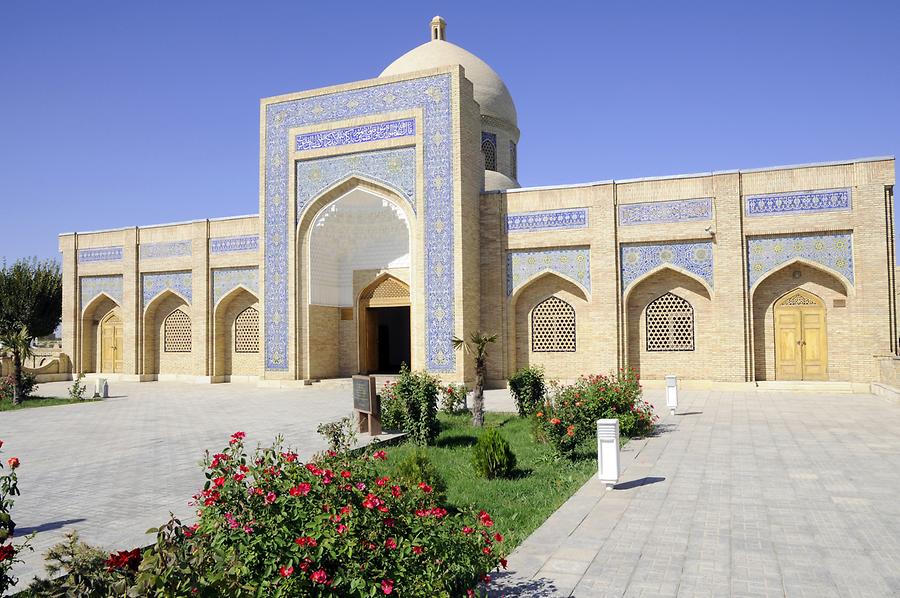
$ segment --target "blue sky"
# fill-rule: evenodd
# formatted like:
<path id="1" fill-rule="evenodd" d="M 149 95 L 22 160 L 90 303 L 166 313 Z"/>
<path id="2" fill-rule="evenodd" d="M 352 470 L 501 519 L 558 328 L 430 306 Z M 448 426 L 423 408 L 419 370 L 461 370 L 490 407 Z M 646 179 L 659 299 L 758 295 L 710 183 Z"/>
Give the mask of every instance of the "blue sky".
<path id="1" fill-rule="evenodd" d="M 435 13 L 446 17 L 448 39 L 479 55 L 501 74 L 515 98 L 521 132 L 519 182 L 529 186 L 822 161 L 896 154 L 900 137 L 900 47 L 896 35 L 900 1 L 685 2 L 331 2 L 160 2 L 3 0 L 0 13 L 0 257 L 57 257 L 57 233 L 254 213 L 258 210 L 258 98 L 373 77 L 400 54 L 428 39 L 428 22 Z"/>

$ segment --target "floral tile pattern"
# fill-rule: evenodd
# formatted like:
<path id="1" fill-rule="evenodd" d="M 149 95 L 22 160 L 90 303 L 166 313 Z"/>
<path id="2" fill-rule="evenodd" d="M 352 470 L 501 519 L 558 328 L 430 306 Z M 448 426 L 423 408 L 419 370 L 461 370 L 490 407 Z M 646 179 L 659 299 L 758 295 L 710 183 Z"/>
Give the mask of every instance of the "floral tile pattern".
<path id="1" fill-rule="evenodd" d="M 572 209 L 525 212 L 506 215 L 506 228 L 508 232 L 520 232 L 550 230 L 562 229 L 583 228 L 587 227 L 588 221 L 588 208 L 574 208 Z"/>
<path id="2" fill-rule="evenodd" d="M 707 282 L 710 288 L 713 288 L 713 249 L 711 241 L 692 242 L 647 243 L 622 245 L 620 249 L 621 253 L 621 278 L 623 291 L 629 287 L 635 280 L 659 266 L 670 264 L 696 275 Z"/>
<path id="3" fill-rule="evenodd" d="M 797 258 L 803 258 L 840 274 L 853 285 L 854 275 L 852 240 L 852 234 L 848 232 L 835 232 L 798 235 L 774 236 L 751 238 L 747 240 L 748 254 L 748 285 L 751 289 L 764 275 Z"/>
<path id="4" fill-rule="evenodd" d="M 590 292 L 591 288 L 590 267 L 590 249 L 586 247 L 513 251 L 507 252 L 507 296 L 509 296 L 523 284 L 540 272 L 554 272 L 577 282 Z"/>
<path id="5" fill-rule="evenodd" d="M 233 268 L 212 269 L 212 286 L 213 306 L 215 307 L 223 297 L 235 288 L 239 286 L 243 286 L 258 298 L 259 294 L 259 271 L 257 267 L 237 267 Z"/>
<path id="6" fill-rule="evenodd" d="M 123 248 L 119 246 L 106 247 L 86 249 L 79 249 L 77 256 L 78 263 L 87 262 L 121 261 L 123 257 Z"/>
<path id="7" fill-rule="evenodd" d="M 295 147 L 297 151 L 301 151 L 335 147 L 345 145 L 414 136 L 416 131 L 414 118 L 377 123 L 297 135 L 295 139 Z"/>
<path id="8" fill-rule="evenodd" d="M 171 290 L 182 296 L 188 303 L 192 303 L 192 274 L 189 270 L 184 272 L 148 273 L 142 275 L 142 304 L 145 308 L 152 299 L 165 290 Z"/>
<path id="9" fill-rule="evenodd" d="M 624 226 L 647 224 L 708 220 L 712 218 L 713 210 L 713 198 L 700 198 L 683 200 L 646 202 L 631 204 L 620 204 L 618 207 L 619 223 Z"/>
<path id="10" fill-rule="evenodd" d="M 433 372 L 455 372 L 455 356 L 452 344 L 454 318 L 453 184 L 451 85 L 451 75 L 442 74 L 276 103 L 267 106 L 265 114 L 264 215 L 264 288 L 265 368 L 270 371 L 285 371 L 289 369 L 289 332 L 288 289 L 291 274 L 288 270 L 289 230 L 296 222 L 288 222 L 289 178 L 290 161 L 287 152 L 292 145 L 287 132 L 292 128 L 367 115 L 422 108 L 425 195 L 418 208 L 424 210 L 425 310 L 426 369 Z"/>
<path id="11" fill-rule="evenodd" d="M 139 248 L 140 252 L 140 258 L 143 260 L 185 256 L 190 256 L 192 252 L 192 241 L 188 240 L 182 240 L 182 241 L 140 244 Z"/>
<path id="12" fill-rule="evenodd" d="M 330 187 L 352 175 L 361 176 L 375 181 L 394 191 L 407 200 L 415 212 L 416 152 L 414 146 L 397 149 L 381 150 L 301 161 L 297 161 L 297 214 L 301 214 L 308 203 Z"/>
<path id="13" fill-rule="evenodd" d="M 244 252 L 254 252 L 258 251 L 259 245 L 259 239 L 258 235 L 245 235 L 241 236 L 211 238 L 209 242 L 210 244 L 210 253 L 218 254 Z"/>
<path id="14" fill-rule="evenodd" d="M 841 211 L 851 210 L 852 201 L 852 192 L 849 188 L 827 190 L 755 195 L 745 197 L 746 215 L 751 216 L 763 216 L 789 213 Z"/>
<path id="15" fill-rule="evenodd" d="M 104 293 L 121 306 L 123 301 L 123 278 L 120 274 L 113 276 L 92 276 L 80 277 L 80 306 L 82 311 L 99 294 Z"/>

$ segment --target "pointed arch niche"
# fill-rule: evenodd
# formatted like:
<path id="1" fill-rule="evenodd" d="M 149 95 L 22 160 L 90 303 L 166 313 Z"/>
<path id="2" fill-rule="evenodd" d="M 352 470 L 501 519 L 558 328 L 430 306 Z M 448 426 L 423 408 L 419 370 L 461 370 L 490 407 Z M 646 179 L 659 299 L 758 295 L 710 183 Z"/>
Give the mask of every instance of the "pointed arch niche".
<path id="1" fill-rule="evenodd" d="M 686 379 L 716 379 L 716 370 L 710 359 L 715 349 L 715 330 L 710 289 L 703 279 L 681 270 L 664 266 L 635 281 L 627 290 L 624 296 L 627 364 L 639 372 L 643 379 L 662 379 L 670 373 Z M 742 306 L 738 303 L 733 309 L 740 311 Z"/>
<path id="2" fill-rule="evenodd" d="M 543 272 L 521 286 L 510 296 L 508 331 L 508 369 L 510 373 L 527 366 L 542 366 L 555 377 L 563 379 L 573 379 L 590 370 L 590 341 L 592 337 L 587 316 L 589 297 L 583 288 L 573 281 L 554 272 Z"/>
<path id="3" fill-rule="evenodd" d="M 298 299 L 299 321 L 296 350 L 302 379 L 344 377 L 364 371 L 387 371 L 384 364 L 400 366 L 387 359 L 380 366 L 369 359 L 371 338 L 379 338 L 380 351 L 396 356 L 400 344 L 406 362 L 414 369 L 423 359 L 425 343 L 414 341 L 425 336 L 424 326 L 416 326 L 416 291 L 423 283 L 421 269 L 416 267 L 416 216 L 409 202 L 387 188 L 365 179 L 354 176 L 331 189 L 310 204 L 298 223 L 299 287 Z M 376 289 L 383 294 L 389 287 L 405 289 L 402 305 L 361 306 L 360 300 L 366 289 Z"/>
<path id="4" fill-rule="evenodd" d="M 260 307 L 258 297 L 243 286 L 236 286 L 218 301 L 214 308 L 213 323 L 213 380 L 217 382 L 227 382 L 250 381 L 257 379 L 262 368 L 261 354 Z"/>
<path id="5" fill-rule="evenodd" d="M 154 297 L 145 307 L 143 317 L 142 372 L 146 379 L 174 379 L 179 376 L 190 375 L 193 371 L 194 342 L 193 337 L 193 316 L 190 304 L 180 295 L 170 289 L 166 289 Z M 186 324 L 188 337 L 184 338 L 185 333 L 184 328 Z M 183 315 L 173 313 L 179 310 Z M 168 319 L 169 330 L 166 329 Z M 169 337 L 167 346 L 167 331 Z"/>
<path id="6" fill-rule="evenodd" d="M 782 367 L 782 374 L 779 378 L 776 350 L 778 331 L 776 313 L 778 304 L 800 291 L 824 308 L 824 323 L 825 337 L 822 344 L 826 347 L 824 373 L 818 372 L 815 379 L 821 379 L 842 381 L 850 379 L 850 363 L 864 358 L 856 353 L 855 337 L 852 333 L 852 325 L 855 306 L 852 288 L 834 272 L 802 260 L 797 260 L 780 267 L 758 281 L 751 291 L 751 320 L 753 344 L 754 374 L 755 380 L 802 379 L 788 373 Z M 795 341 L 802 341 L 802 334 Z"/>
<path id="7" fill-rule="evenodd" d="M 81 319 L 81 362 L 80 373 L 121 373 L 124 350 L 123 328 L 124 328 L 120 306 L 105 293 L 99 293 L 84 308 Z M 104 347 L 104 336 L 106 343 Z"/>

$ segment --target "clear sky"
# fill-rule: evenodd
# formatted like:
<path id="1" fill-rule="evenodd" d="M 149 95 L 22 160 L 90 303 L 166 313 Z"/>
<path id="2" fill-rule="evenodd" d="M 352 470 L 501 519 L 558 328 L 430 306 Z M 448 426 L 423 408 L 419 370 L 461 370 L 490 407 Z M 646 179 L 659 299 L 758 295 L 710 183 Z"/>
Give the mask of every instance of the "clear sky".
<path id="1" fill-rule="evenodd" d="M 435 13 L 446 17 L 448 39 L 482 57 L 505 79 L 517 105 L 521 133 L 519 175 L 523 187 L 766 166 L 897 154 L 900 141 L 900 2 L 885 0 L 590 2 L 408 2 L 82 1 L 3 0 L 0 4 L 0 257 L 56 257 L 58 233 L 254 213 L 258 211 L 258 98 L 374 77 L 393 59 L 429 38 L 428 23 Z"/>

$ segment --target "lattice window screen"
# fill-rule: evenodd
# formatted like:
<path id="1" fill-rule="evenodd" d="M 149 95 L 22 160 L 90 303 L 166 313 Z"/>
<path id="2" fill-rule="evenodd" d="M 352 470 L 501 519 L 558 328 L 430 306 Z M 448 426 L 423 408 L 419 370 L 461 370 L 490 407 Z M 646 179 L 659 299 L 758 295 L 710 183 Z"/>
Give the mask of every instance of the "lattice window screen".
<path id="1" fill-rule="evenodd" d="M 574 352 L 576 348 L 576 337 L 575 310 L 570 304 L 553 295 L 536 306 L 532 313 L 532 352 Z"/>
<path id="2" fill-rule="evenodd" d="M 782 303 L 783 306 L 793 306 L 814 305 L 818 305 L 815 301 L 804 295 L 800 293 L 798 293 L 784 300 Z"/>
<path id="3" fill-rule="evenodd" d="M 376 300 L 381 299 L 401 299 L 409 297 L 409 291 L 408 287 L 398 280 L 391 277 L 388 277 L 380 284 L 366 294 L 365 298 Z"/>
<path id="4" fill-rule="evenodd" d="M 481 146 L 485 161 L 485 170 L 497 171 L 496 150 L 496 145 L 489 139 L 483 139 Z"/>
<path id="5" fill-rule="evenodd" d="M 191 320 L 189 316 L 184 312 L 178 309 L 168 315 L 164 321 L 164 352 L 190 352 L 192 348 Z"/>
<path id="6" fill-rule="evenodd" d="M 253 307 L 249 307 L 236 316 L 234 327 L 235 353 L 259 353 L 259 311 Z"/>
<path id="7" fill-rule="evenodd" d="M 694 351 L 694 316 L 693 309 L 689 302 L 671 293 L 666 293 L 649 304 L 646 310 L 646 321 L 647 351 Z"/>

